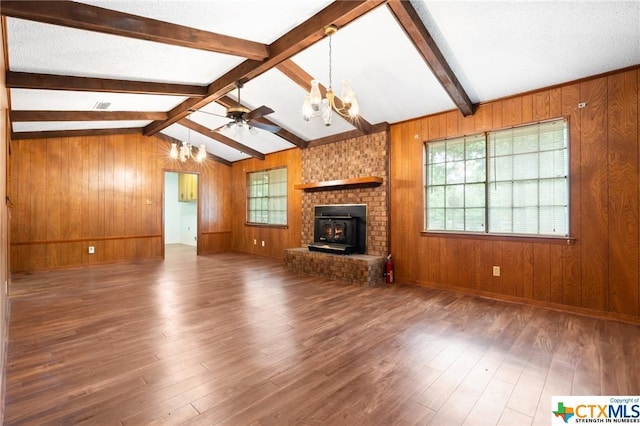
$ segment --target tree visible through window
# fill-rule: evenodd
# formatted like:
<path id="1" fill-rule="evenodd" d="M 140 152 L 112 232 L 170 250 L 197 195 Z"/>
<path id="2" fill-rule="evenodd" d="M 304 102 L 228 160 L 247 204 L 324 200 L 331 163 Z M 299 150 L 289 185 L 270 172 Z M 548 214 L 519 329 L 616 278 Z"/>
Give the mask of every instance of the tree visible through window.
<path id="1" fill-rule="evenodd" d="M 564 119 L 541 123 L 469 136 L 425 143 L 425 218 L 427 230 L 505 234 L 556 236 L 568 236 L 569 231 L 568 182 L 568 143 L 567 124 Z"/>
<path id="2" fill-rule="evenodd" d="M 426 145 L 427 155 L 427 188 L 426 193 L 428 229 L 464 231 L 484 231 L 485 215 L 485 175 L 486 159 L 485 138 L 483 134 L 474 136 L 429 143 Z"/>
<path id="3" fill-rule="evenodd" d="M 248 173 L 247 178 L 247 223 L 279 225 L 287 225 L 287 167 L 268 170 Z"/>

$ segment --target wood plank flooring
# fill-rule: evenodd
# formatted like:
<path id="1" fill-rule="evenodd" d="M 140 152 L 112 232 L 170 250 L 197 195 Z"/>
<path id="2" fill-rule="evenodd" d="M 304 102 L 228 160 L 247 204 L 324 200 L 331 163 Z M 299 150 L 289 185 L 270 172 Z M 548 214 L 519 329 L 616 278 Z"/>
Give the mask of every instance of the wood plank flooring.
<path id="1" fill-rule="evenodd" d="M 11 307 L 5 424 L 40 424 L 137 425 L 149 424 L 222 425 L 295 425 L 550 424 L 552 395 L 640 395 L 640 326 L 585 317 L 401 284 L 367 288 L 286 272 L 281 263 L 255 256 L 233 253 L 197 257 L 190 246 L 167 246 L 166 260 L 17 276 L 10 290 Z"/>

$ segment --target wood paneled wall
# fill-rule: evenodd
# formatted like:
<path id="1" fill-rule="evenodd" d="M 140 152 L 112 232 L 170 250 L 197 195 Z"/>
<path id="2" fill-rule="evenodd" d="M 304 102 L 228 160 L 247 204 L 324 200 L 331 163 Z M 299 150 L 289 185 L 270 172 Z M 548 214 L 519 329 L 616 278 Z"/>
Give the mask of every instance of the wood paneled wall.
<path id="1" fill-rule="evenodd" d="M 475 115 L 464 118 L 456 110 L 390 126 L 390 245 L 398 279 L 425 285 L 436 285 L 502 297 L 608 313 L 631 318 L 640 318 L 640 265 L 639 102 L 640 70 L 633 69 L 481 105 Z M 35 271 L 163 256 L 162 192 L 165 171 L 186 171 L 200 173 L 198 250 L 200 254 L 232 250 L 282 259 L 285 248 L 300 246 L 302 194 L 292 186 L 302 181 L 301 150 L 294 149 L 268 155 L 264 161 L 252 159 L 236 162 L 230 168 L 210 160 L 204 165 L 178 163 L 167 157 L 168 142 L 137 135 L 20 140 L 11 142 L 9 195 L 13 206 L 10 219 L 11 272 Z M 571 230 L 574 244 L 559 244 L 547 240 L 448 236 L 423 233 L 423 141 L 507 127 L 562 116 L 570 118 Z M 288 227 L 246 226 L 246 172 L 288 166 L 289 212 Z M 501 277 L 492 277 L 492 265 L 501 266 Z M 87 254 L 89 244 L 97 247 L 94 255 Z M 1 121 L 6 126 L 6 108 Z M 8 140 L 6 127 L 0 132 Z M 582 101 L 587 107 L 577 108 Z"/>
<path id="2" fill-rule="evenodd" d="M 631 318 L 640 318 L 640 255 L 638 242 L 640 237 L 639 134 L 639 108 L 640 67 L 481 105 L 474 115 L 464 118 L 456 110 L 391 126 L 391 221 L 391 246 L 398 279 L 425 285 L 435 285 L 558 306 L 563 305 Z M 564 116 L 570 119 L 570 226 L 574 244 L 563 244 L 533 239 L 465 237 L 423 233 L 423 141 L 469 134 Z M 492 265 L 501 266 L 501 277 L 492 276 Z M 587 103 L 584 108 L 577 107 L 580 102 Z"/>
<path id="3" fill-rule="evenodd" d="M 44 270 L 141 259 L 163 257 L 163 192 L 165 171 L 187 171 L 200 173 L 199 227 L 198 248 L 200 253 L 228 250 L 230 241 L 229 186 L 230 168 L 210 160 L 202 164 L 190 162 L 184 164 L 168 158 L 169 144 L 157 138 L 138 135 L 107 136 L 17 140 L 11 142 L 11 161 L 10 196 L 13 206 L 11 225 L 11 272 Z M 95 254 L 88 254 L 88 246 L 95 246 Z"/>
<path id="4" fill-rule="evenodd" d="M 10 211 L 6 201 L 7 191 L 7 178 L 8 168 L 7 164 L 9 140 L 8 90 L 5 84 L 5 75 L 3 71 L 0 76 L 0 200 L 2 200 L 0 210 L 0 424 L 3 424 L 5 401 L 5 379 L 8 336 L 8 318 L 9 314 L 7 288 L 10 280 L 9 267 L 9 219 Z M 4 27 L 6 21 L 4 17 L 0 17 L 0 70 L 6 70 L 5 56 Z"/>
<path id="5" fill-rule="evenodd" d="M 283 260 L 285 248 L 300 247 L 301 225 L 302 191 L 293 189 L 293 186 L 302 182 L 301 162 L 301 149 L 291 149 L 267 155 L 264 161 L 249 159 L 232 163 L 232 240 L 231 249 L 235 251 L 256 254 L 273 258 Z M 288 223 L 286 227 L 246 225 L 246 215 L 247 173 L 274 168 L 286 166 L 288 171 L 287 177 L 288 191 Z M 265 248 L 260 244 L 265 240 Z"/>

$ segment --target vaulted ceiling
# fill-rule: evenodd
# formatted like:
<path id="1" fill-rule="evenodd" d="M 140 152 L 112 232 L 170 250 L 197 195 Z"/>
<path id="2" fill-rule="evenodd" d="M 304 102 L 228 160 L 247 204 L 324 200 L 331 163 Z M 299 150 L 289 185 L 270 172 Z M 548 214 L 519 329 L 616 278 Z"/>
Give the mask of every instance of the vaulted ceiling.
<path id="1" fill-rule="evenodd" d="M 212 158 L 225 164 L 298 146 L 303 147 L 376 131 L 377 126 L 454 109 L 469 116 L 479 103 L 640 64 L 640 0 L 616 1 L 405 1 L 255 0 L 31 2 L 2 0 L 0 11 L 6 18 L 7 86 L 9 90 L 13 139 L 101 134 L 141 133 L 205 146 Z M 331 38 L 333 87 L 339 96 L 342 78 L 350 78 L 360 106 L 360 119 L 351 122 L 334 114 L 331 126 L 325 126 L 319 118 L 306 122 L 302 117 L 302 105 L 312 77 L 329 86 L 329 40 L 323 29 L 332 23 L 339 29 Z M 250 111 L 264 105 L 275 111 L 258 119 L 254 131 L 227 125 L 226 107 L 238 105 L 236 82 L 242 82 L 240 103 Z M 276 134 L 262 129 L 266 124 L 281 128 Z"/>

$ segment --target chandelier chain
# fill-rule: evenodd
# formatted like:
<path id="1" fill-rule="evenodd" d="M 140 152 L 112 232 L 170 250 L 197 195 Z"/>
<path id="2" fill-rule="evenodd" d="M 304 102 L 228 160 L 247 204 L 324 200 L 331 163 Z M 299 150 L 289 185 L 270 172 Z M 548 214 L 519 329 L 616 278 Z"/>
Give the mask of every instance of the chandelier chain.
<path id="1" fill-rule="evenodd" d="M 330 34 L 329 39 L 329 89 L 332 89 L 332 37 Z"/>

